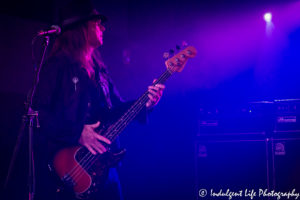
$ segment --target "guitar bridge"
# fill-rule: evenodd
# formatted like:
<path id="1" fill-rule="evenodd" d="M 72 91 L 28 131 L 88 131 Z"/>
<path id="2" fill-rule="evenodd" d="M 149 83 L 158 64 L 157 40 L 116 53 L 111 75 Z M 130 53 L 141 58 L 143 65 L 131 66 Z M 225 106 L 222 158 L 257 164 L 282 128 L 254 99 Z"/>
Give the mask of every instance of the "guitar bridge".
<path id="1" fill-rule="evenodd" d="M 69 188 L 69 187 L 72 188 L 75 184 L 75 183 L 71 177 L 71 175 L 70 177 L 67 173 L 65 176 L 63 176 L 61 180 L 62 180 L 62 181 L 65 185 L 65 186 Z"/>

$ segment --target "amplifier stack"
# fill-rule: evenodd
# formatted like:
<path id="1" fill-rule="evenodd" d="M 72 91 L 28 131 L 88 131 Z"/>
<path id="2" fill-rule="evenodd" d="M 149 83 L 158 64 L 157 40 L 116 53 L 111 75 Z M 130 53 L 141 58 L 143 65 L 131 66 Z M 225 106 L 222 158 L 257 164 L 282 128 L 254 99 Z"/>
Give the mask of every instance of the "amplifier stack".
<path id="1" fill-rule="evenodd" d="M 282 100 L 251 102 L 242 106 L 230 107 L 226 106 L 222 107 L 210 107 L 204 106 L 199 109 L 198 116 L 198 129 L 195 144 L 195 167 L 196 199 L 204 199 L 198 192 L 202 189 L 209 191 L 220 191 L 220 189 L 229 189 L 233 191 L 238 191 L 248 189 L 253 189 L 257 191 L 260 189 L 266 189 L 269 191 L 288 192 L 294 189 L 300 193 L 300 99 L 284 99 Z"/>

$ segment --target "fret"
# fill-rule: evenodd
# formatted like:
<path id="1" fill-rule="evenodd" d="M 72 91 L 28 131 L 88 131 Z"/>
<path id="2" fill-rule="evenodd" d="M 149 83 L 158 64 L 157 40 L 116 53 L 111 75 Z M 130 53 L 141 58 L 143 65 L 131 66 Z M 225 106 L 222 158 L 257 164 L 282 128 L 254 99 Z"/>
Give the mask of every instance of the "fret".
<path id="1" fill-rule="evenodd" d="M 141 111 L 146 105 L 146 104 L 149 99 L 148 95 L 149 93 L 147 90 L 122 116 L 118 121 L 111 125 L 108 129 L 103 135 L 113 142 L 125 128 Z M 184 49 L 171 58 L 170 58 L 164 62 L 167 67 L 166 71 L 162 73 L 158 79 L 151 85 L 154 85 L 160 83 L 160 84 L 164 84 L 169 77 L 175 72 L 181 72 L 185 65 L 189 57 L 190 58 L 191 58 L 195 56 L 197 51 L 194 47 L 190 46 Z"/>
<path id="2" fill-rule="evenodd" d="M 116 122 L 112 125 L 109 128 L 104 135 L 106 137 L 113 142 L 126 127 L 141 111 L 146 105 L 149 99 L 148 95 L 149 93 L 147 90 L 129 109 L 128 111 L 124 113 L 122 117 Z M 172 71 L 167 69 L 164 73 L 161 74 L 161 75 L 153 85 L 160 83 L 164 83 L 173 73 Z"/>

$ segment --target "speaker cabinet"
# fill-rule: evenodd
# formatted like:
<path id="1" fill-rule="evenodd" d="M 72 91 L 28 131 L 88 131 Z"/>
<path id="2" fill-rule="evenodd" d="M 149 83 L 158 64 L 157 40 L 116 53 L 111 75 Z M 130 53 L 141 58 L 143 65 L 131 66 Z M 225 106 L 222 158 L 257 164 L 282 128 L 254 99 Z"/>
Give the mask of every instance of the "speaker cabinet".
<path id="1" fill-rule="evenodd" d="M 257 190 L 263 188 L 267 189 L 269 177 L 268 176 L 268 161 L 268 149 L 269 143 L 264 140 L 211 140 L 209 141 L 197 141 L 195 146 L 196 150 L 196 160 L 195 164 L 196 172 L 196 199 L 202 199 L 198 193 L 200 189 L 206 189 L 208 193 L 212 190 L 218 192 L 220 189 L 225 190 L 229 189 L 232 191 L 236 191 L 248 189 L 253 189 Z"/>
<path id="2" fill-rule="evenodd" d="M 274 163 L 274 180 L 273 185 L 275 185 L 276 190 L 286 192 L 296 189 L 296 192 L 300 192 L 300 139 L 297 139 L 276 139 L 273 141 Z"/>

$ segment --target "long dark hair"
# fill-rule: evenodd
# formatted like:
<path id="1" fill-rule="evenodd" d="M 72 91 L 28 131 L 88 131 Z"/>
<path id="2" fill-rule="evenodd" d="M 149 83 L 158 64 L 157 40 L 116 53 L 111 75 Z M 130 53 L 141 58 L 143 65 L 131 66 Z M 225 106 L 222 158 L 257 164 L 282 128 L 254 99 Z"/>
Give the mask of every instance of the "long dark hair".
<path id="1" fill-rule="evenodd" d="M 57 37 L 54 43 L 50 56 L 54 56 L 61 52 L 65 53 L 73 59 L 81 63 L 81 66 L 85 68 L 91 78 L 94 76 L 93 63 L 92 59 L 87 59 L 87 45 L 88 37 L 87 39 L 88 22 L 86 22 L 66 30 L 60 35 Z"/>

